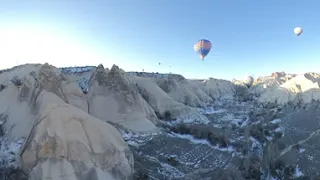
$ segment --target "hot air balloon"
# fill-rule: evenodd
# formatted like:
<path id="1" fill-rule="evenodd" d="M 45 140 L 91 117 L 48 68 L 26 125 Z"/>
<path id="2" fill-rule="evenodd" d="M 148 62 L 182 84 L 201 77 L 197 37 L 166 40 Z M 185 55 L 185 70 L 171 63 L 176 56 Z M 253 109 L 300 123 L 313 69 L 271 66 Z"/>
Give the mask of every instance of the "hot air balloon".
<path id="1" fill-rule="evenodd" d="M 247 76 L 243 81 L 246 86 L 248 87 L 252 86 L 253 82 L 254 82 L 254 78 L 251 76 Z"/>
<path id="2" fill-rule="evenodd" d="M 298 36 L 302 34 L 303 30 L 301 27 L 297 27 L 294 29 L 294 33 Z"/>
<path id="3" fill-rule="evenodd" d="M 200 39 L 194 46 L 194 48 L 195 52 L 199 54 L 202 60 L 204 60 L 204 59 L 210 51 L 212 46 L 211 42 L 208 40 L 204 39 Z"/>

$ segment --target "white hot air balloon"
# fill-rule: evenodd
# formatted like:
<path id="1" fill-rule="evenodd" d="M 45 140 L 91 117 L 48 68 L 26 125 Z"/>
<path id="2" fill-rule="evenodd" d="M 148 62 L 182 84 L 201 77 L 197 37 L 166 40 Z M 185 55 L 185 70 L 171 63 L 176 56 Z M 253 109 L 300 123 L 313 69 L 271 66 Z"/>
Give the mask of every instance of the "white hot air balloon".
<path id="1" fill-rule="evenodd" d="M 245 81 L 243 81 L 246 86 L 248 87 L 252 86 L 253 82 L 254 82 L 254 78 L 252 76 L 248 76 L 243 80 Z"/>
<path id="2" fill-rule="evenodd" d="M 298 36 L 302 34 L 303 30 L 301 27 L 297 27 L 294 29 L 294 33 Z"/>

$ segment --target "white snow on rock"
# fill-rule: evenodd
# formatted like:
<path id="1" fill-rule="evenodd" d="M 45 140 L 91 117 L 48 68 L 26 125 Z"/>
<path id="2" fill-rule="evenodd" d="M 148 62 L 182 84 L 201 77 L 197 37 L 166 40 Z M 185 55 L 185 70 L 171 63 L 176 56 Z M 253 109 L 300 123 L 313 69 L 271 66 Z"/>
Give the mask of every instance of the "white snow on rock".
<path id="1" fill-rule="evenodd" d="M 287 74 L 283 73 L 273 73 L 272 76 L 262 77 L 258 78 L 255 82 L 253 86 L 249 91 L 252 95 L 258 96 L 258 101 L 263 103 L 264 102 L 268 102 L 281 104 L 285 104 L 289 102 L 298 103 L 300 102 L 307 103 L 311 102 L 313 100 L 320 100 L 320 88 L 319 84 L 320 80 L 320 74 L 316 73 L 294 74 Z"/>
<path id="2" fill-rule="evenodd" d="M 221 151 L 231 152 L 235 152 L 236 151 L 232 148 L 234 147 L 229 146 L 225 148 L 223 147 L 219 147 L 218 145 L 214 146 L 213 146 L 206 140 L 202 139 L 198 139 L 194 138 L 194 136 L 187 134 L 180 134 L 172 132 L 169 135 L 169 136 L 174 137 L 178 137 L 178 138 L 187 140 L 195 144 L 204 144 L 209 146 L 213 148 L 214 149 Z"/>
<path id="3" fill-rule="evenodd" d="M 295 170 L 294 178 L 295 176 L 296 178 L 304 176 L 304 174 L 301 170 L 298 165 L 296 165 Z"/>
<path id="4" fill-rule="evenodd" d="M 0 138 L 0 167 L 18 167 L 19 165 L 17 159 L 19 155 L 20 150 L 25 140 L 24 138 L 20 138 L 12 141 L 5 138 Z"/>

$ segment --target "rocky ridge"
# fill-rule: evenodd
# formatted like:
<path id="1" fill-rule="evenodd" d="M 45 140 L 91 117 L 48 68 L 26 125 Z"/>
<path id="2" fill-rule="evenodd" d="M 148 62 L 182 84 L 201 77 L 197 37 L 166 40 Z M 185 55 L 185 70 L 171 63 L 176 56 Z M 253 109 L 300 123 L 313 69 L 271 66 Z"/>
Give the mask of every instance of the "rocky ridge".
<path id="1" fill-rule="evenodd" d="M 302 177 L 301 173 L 293 172 L 299 170 L 307 177 L 317 177 L 317 171 L 307 167 L 318 167 L 317 161 L 305 161 L 311 156 L 315 159 L 318 154 L 310 147 L 315 147 L 318 134 L 317 113 L 320 75 L 315 73 L 307 73 L 303 75 L 288 75 L 284 73 L 273 73 L 271 76 L 257 79 L 249 89 L 241 84 L 211 78 L 207 80 L 188 80 L 179 75 L 125 72 L 115 65 L 109 70 L 100 65 L 96 67 L 66 68 L 59 69 L 48 64 L 29 64 L 2 71 L 0 77 L 1 90 L 0 123 L 2 138 L 1 149 L 8 151 L 12 155 L 2 159 L 2 168 L 9 166 L 17 170 L 1 173 L 13 178 L 46 179 L 61 177 L 74 180 L 87 179 L 166 179 L 171 176 L 177 179 L 203 179 L 213 177 L 234 179 L 238 178 L 250 179 L 278 177 Z M 308 126 L 300 127 L 299 117 L 309 113 Z M 295 149 L 299 149 L 300 155 L 293 163 L 292 158 L 296 154 Z"/>

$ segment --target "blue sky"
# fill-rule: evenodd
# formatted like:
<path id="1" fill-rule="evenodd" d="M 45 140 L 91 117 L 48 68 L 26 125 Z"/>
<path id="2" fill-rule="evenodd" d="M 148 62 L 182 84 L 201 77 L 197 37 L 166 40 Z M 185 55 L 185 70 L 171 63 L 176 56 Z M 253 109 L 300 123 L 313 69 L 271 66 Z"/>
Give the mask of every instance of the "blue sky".
<path id="1" fill-rule="evenodd" d="M 270 74 L 275 71 L 284 71 L 292 73 L 299 73 L 311 71 L 317 72 L 320 65 L 320 10 L 320 0 L 301 1 L 293 0 L 270 0 L 266 1 L 248 0 L 201 0 L 197 1 L 185 0 L 163 0 L 159 1 L 143 0 L 102 1 L 98 0 L 92 1 L 85 0 L 9 1 L 0 0 L 0 45 L 5 55 L 0 56 L 3 62 L 2 67 L 15 65 L 15 63 L 36 62 L 42 63 L 47 62 L 57 66 L 94 65 L 101 63 L 108 67 L 115 63 L 125 70 L 157 72 L 171 72 L 181 74 L 188 78 L 206 78 L 211 77 L 227 79 L 241 78 L 247 75 L 257 76 Z M 212 50 L 203 62 L 194 51 L 193 46 L 201 37 L 212 41 Z M 298 37 L 294 35 L 293 30 L 296 26 L 300 26 L 304 29 L 304 33 Z M 10 49 L 6 44 L 10 44 Z"/>

